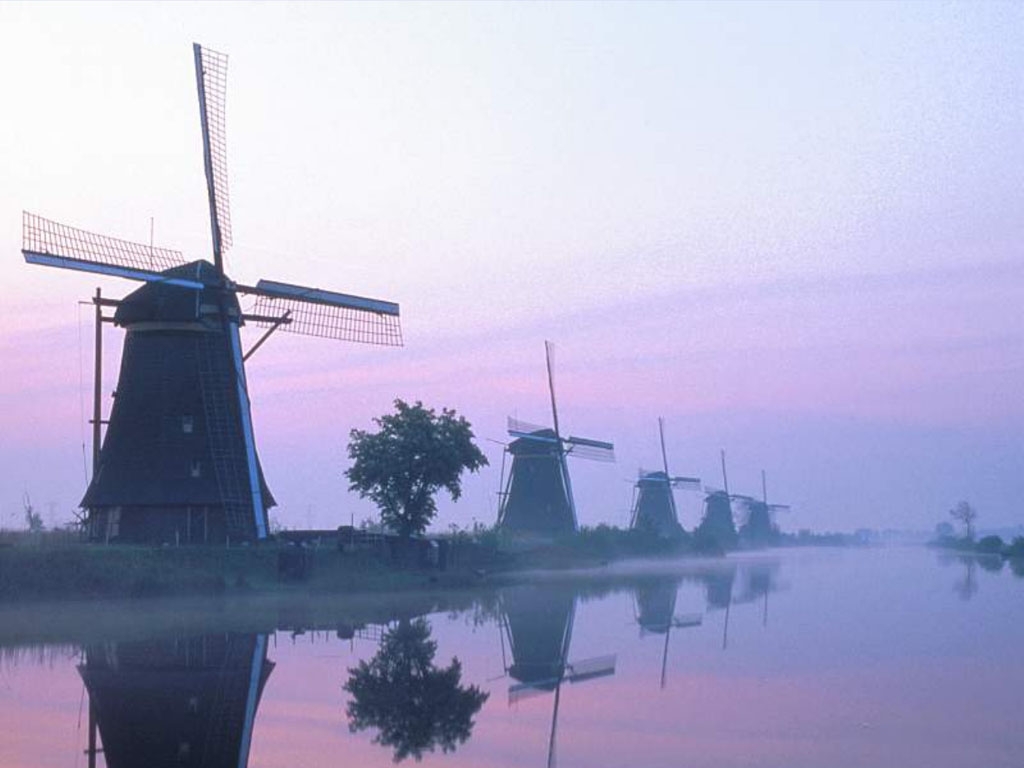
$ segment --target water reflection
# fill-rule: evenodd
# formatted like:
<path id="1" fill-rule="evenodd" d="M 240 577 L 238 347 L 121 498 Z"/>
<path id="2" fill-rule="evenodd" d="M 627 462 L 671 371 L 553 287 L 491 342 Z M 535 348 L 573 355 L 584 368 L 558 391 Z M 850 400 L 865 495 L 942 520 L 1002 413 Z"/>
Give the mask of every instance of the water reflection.
<path id="1" fill-rule="evenodd" d="M 360 661 L 356 667 L 349 669 L 349 678 L 343 687 L 352 697 L 346 708 L 350 731 L 378 730 L 373 742 L 393 748 L 395 763 L 413 755 L 419 761 L 425 751 L 432 751 L 439 745 L 445 754 L 454 751 L 457 745 L 466 742 L 473 728 L 473 719 L 489 696 L 475 685 L 461 686 L 461 663 L 454 657 L 449 666 L 442 668 L 433 664 L 438 645 L 431 638 L 431 628 L 424 619 L 403 619 L 384 634 L 378 652 L 368 661 Z"/>
<path id="2" fill-rule="evenodd" d="M 569 658 L 579 585 L 555 585 L 515 587 L 503 591 L 501 597 L 503 637 L 507 639 L 512 658 L 510 666 L 504 658 L 506 673 L 518 682 L 508 687 L 509 706 L 529 697 L 553 692 L 552 714 L 548 741 L 547 766 L 554 766 L 561 689 L 564 682 L 578 683 L 615 674 L 616 658 L 614 654 L 570 662 Z"/>
<path id="3" fill-rule="evenodd" d="M 167 766 L 215 768 L 225 766 L 243 767 L 247 765 L 256 711 L 265 684 L 275 665 L 266 658 L 267 635 L 228 633 L 164 640 L 102 643 L 87 646 L 78 670 L 88 692 L 90 718 L 87 754 L 89 765 L 94 767 L 98 749 L 96 739 L 97 727 L 102 743 L 102 750 L 107 768 L 137 768 L 141 766 Z"/>
<path id="4" fill-rule="evenodd" d="M 661 689 L 666 688 L 668 652 L 672 629 L 697 627 L 702 624 L 703 615 L 696 613 L 679 616 L 675 614 L 678 591 L 683 580 L 679 577 L 664 576 L 653 578 L 648 582 L 637 586 L 634 593 L 635 610 L 636 620 L 641 629 L 641 637 L 646 633 L 664 636 L 662 655 L 660 685 Z"/>
<path id="5" fill-rule="evenodd" d="M 837 764 L 860 768 L 882 764 L 1015 766 L 1023 745 L 1011 697 L 1024 683 L 1024 667 L 1016 650 L 1024 640 L 1024 624 L 1010 606 L 1020 599 L 1020 568 L 947 553 L 921 552 L 804 552 L 776 557 L 763 553 L 730 559 L 614 566 L 584 574 L 539 574 L 532 583 L 435 594 L 377 595 L 337 601 L 290 595 L 240 605 L 241 600 L 204 603 L 200 618 L 157 615 L 92 621 L 92 607 L 39 641 L 38 629 L 14 630 L 15 611 L 0 609 L 0 765 L 86 765 L 141 768 L 152 766 L 260 766 L 266 768 L 329 763 L 378 767 L 409 758 L 447 768 L 542 764 L 596 768 L 642 763 L 647 768 L 672 768 L 680 764 L 724 768 L 763 764 L 805 768 Z M 988 747 L 984 760 L 953 737 L 965 731 Z M 901 619 L 899 633 L 877 613 L 883 599 Z M 977 705 L 965 716 L 961 702 L 968 698 Z M 758 718 L 736 718 L 742 711 L 758 711 Z"/>

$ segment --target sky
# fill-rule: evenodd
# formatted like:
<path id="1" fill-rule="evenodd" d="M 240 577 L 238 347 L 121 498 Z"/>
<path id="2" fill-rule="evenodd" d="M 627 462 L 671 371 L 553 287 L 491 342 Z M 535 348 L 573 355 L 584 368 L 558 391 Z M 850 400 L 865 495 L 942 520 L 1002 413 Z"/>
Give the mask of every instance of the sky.
<path id="1" fill-rule="evenodd" d="M 1024 6 L 1013 3 L 288 3 L 1 3 L 0 8 L 0 227 L 3 324 L 0 328 L 0 526 L 21 526 L 24 493 L 52 526 L 70 520 L 86 485 L 93 355 L 90 297 L 97 286 L 114 298 L 136 287 L 124 281 L 26 265 L 20 255 L 22 210 L 129 240 L 154 243 L 210 259 L 209 228 L 191 42 L 229 54 L 227 129 L 234 246 L 226 259 L 230 276 L 243 283 L 267 278 L 399 302 L 406 346 L 383 349 L 278 333 L 250 360 L 248 374 L 260 460 L 280 506 L 271 515 L 285 527 L 330 526 L 374 516 L 374 506 L 346 490 L 346 440 L 401 397 L 468 417 L 491 465 L 465 480 L 460 502 L 442 501 L 435 528 L 495 521 L 507 416 L 550 424 L 543 341 L 555 342 L 559 420 L 566 433 L 615 442 L 617 464 L 572 463 L 580 523 L 626 525 L 636 470 L 660 466 L 657 419 L 664 416 L 670 469 L 721 486 L 720 449 L 727 452 L 730 490 L 756 495 L 765 469 L 770 500 L 793 506 L 779 521 L 784 529 L 932 528 L 960 498 L 975 504 L 981 528 L 1024 524 L 1024 308 L 1024 107 Z M 105 328 L 104 392 L 114 389 L 123 332 Z M 684 526 L 698 520 L 700 495 L 679 493 Z"/>

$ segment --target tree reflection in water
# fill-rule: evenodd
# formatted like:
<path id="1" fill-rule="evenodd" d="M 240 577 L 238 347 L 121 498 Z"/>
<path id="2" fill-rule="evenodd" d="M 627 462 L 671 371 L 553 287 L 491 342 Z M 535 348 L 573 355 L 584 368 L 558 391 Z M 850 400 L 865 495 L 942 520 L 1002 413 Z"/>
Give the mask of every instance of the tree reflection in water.
<path id="1" fill-rule="evenodd" d="M 376 727 L 379 731 L 373 742 L 394 748 L 394 761 L 399 762 L 411 755 L 419 761 L 424 751 L 432 752 L 438 744 L 444 753 L 451 752 L 469 738 L 474 724 L 472 719 L 489 696 L 476 686 L 461 687 L 461 664 L 456 657 L 446 669 L 433 666 L 437 644 L 430 639 L 430 627 L 424 619 L 402 620 L 397 627 L 387 632 L 376 655 L 369 661 L 360 661 L 357 667 L 348 669 L 350 676 L 343 688 L 353 696 L 346 709 L 351 733 Z"/>

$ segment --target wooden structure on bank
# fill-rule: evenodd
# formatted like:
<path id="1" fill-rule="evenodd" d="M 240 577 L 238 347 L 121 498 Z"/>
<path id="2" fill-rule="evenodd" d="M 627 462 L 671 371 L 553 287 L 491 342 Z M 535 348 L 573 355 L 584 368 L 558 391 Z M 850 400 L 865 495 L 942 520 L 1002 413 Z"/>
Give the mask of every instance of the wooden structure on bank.
<path id="1" fill-rule="evenodd" d="M 96 295 L 96 375 L 93 416 L 93 478 L 80 505 L 86 509 L 90 540 L 165 543 L 212 543 L 257 541 L 268 536 L 267 510 L 275 503 L 264 479 L 257 453 L 244 361 L 276 330 L 349 341 L 396 346 L 402 344 L 398 304 L 266 280 L 247 287 L 226 277 L 223 256 L 231 244 L 225 126 L 227 56 L 193 45 L 211 226 L 213 261 L 188 261 L 177 251 L 91 233 L 26 213 L 23 218 L 23 255 L 29 263 L 139 281 L 144 285 L 119 302 Z M 118 383 L 108 421 L 103 421 L 100 402 L 102 325 L 110 321 L 126 331 Z M 248 321 L 267 329 L 247 352 L 243 351 L 239 328 Z M 238 296 L 255 297 L 253 311 L 243 311 Z M 104 309 L 114 307 L 113 316 L 104 316 Z M 102 423 L 110 425 L 101 440 Z"/>

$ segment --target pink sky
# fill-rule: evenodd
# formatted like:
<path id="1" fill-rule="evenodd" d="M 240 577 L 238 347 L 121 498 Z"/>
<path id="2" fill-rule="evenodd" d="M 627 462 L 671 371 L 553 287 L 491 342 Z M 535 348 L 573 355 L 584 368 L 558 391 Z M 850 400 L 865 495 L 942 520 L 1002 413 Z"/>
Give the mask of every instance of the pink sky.
<path id="1" fill-rule="evenodd" d="M 209 251 L 190 44 L 194 39 L 230 54 L 228 135 L 235 242 L 228 264 L 236 280 L 272 277 L 401 302 L 406 347 L 382 350 L 281 336 L 259 352 L 249 368 L 259 449 L 285 525 L 333 525 L 374 511 L 345 492 L 345 438 L 400 397 L 458 409 L 474 423 L 479 438 L 504 439 L 504 417 L 548 420 L 542 341 L 557 343 L 559 406 L 568 432 L 615 441 L 617 466 L 574 466 L 581 521 L 625 523 L 635 469 L 657 463 L 656 417 L 667 417 L 670 455 L 678 471 L 719 482 L 718 449 L 728 450 L 733 487 L 755 493 L 764 467 L 775 499 L 793 504 L 791 528 L 931 527 L 962 497 L 978 505 L 982 525 L 1017 525 L 1024 484 L 1021 212 L 1021 7 L 1013 4 L 645 5 L 371 5 L 90 6 L 7 3 L 0 7 L 0 66 L 22 75 L 0 83 L 0 98 L 18 118 L 0 126 L 0 240 L 6 243 L 1 412 L 0 526 L 18 525 L 23 491 L 56 522 L 68 519 L 83 490 L 81 403 L 89 401 L 92 331 L 83 301 L 97 284 L 91 277 L 26 266 L 19 257 L 22 208 L 101 232 L 145 241 L 154 216 L 157 242 L 203 258 Z M 462 504 L 443 504 L 438 526 L 494 520 L 500 446 L 484 443 L 493 466 L 467 482 Z M 115 382 L 121 332 L 107 330 L 106 390 Z M 121 295 L 132 286 L 110 281 L 104 292 Z"/>

